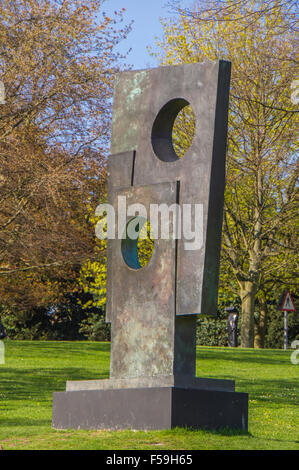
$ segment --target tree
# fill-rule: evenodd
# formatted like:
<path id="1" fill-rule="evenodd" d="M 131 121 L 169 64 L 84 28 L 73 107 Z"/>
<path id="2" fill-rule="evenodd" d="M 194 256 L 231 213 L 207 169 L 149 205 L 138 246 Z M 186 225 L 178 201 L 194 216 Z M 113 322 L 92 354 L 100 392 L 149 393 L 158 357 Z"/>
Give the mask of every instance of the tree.
<path id="1" fill-rule="evenodd" d="M 93 250 L 93 238 L 87 235 L 82 214 L 83 205 L 98 198 L 100 189 L 105 179 L 105 159 L 109 140 L 113 75 L 117 68 L 118 55 L 114 51 L 115 46 L 125 35 L 129 28 L 115 29 L 119 14 L 113 20 L 105 15 L 100 19 L 101 0 L 81 1 L 18 0 L 14 2 L 4 0 L 0 6 L 0 55 L 1 79 L 5 86 L 5 103 L 0 106 L 0 273 L 9 274 L 21 269 L 26 270 L 38 267 L 78 262 Z"/>
<path id="2" fill-rule="evenodd" d="M 102 13 L 103 0 L 19 0 L 13 1 L 3 0 L 0 5 L 0 79 L 5 88 L 5 102 L 0 104 L 0 287 L 3 294 L 1 302 L 9 297 L 11 302 L 18 297 L 17 292 L 23 287 L 24 295 L 31 293 L 28 305 L 33 305 L 42 289 L 52 302 L 53 292 L 58 293 L 56 287 L 68 278 L 72 281 L 79 272 L 81 263 L 94 255 L 94 227 L 85 216 L 88 204 L 95 206 L 105 190 L 106 172 L 105 163 L 110 132 L 111 104 L 114 72 L 118 71 L 119 56 L 115 51 L 115 47 L 126 35 L 131 27 L 121 27 L 122 11 L 111 18 Z M 41 294 L 40 304 L 47 302 Z M 30 276 L 34 277 L 34 282 L 30 282 Z"/>
<path id="3" fill-rule="evenodd" d="M 177 10 L 177 18 L 163 21 L 164 37 L 158 42 L 162 64 L 175 64 L 223 58 L 232 61 L 232 72 L 228 138 L 227 183 L 225 197 L 222 260 L 223 269 L 233 275 L 237 284 L 242 307 L 241 330 L 241 347 L 254 347 L 254 313 L 258 300 L 261 304 L 267 287 L 295 281 L 286 277 L 286 266 L 293 273 L 297 251 L 294 221 L 298 208 L 296 197 L 296 182 L 299 174 L 296 165 L 296 138 L 295 125 L 298 120 L 298 112 L 290 99 L 292 84 L 296 77 L 295 40 L 293 10 L 288 3 L 280 0 L 268 2 L 264 11 L 259 1 L 236 2 L 226 1 L 205 2 L 203 9 L 198 2 L 192 10 Z"/>
<path id="4" fill-rule="evenodd" d="M 296 32 L 297 23 L 296 10 L 297 4 L 296 0 L 266 0 L 254 3 L 254 8 L 251 8 L 247 0 L 233 0 L 229 1 L 213 0 L 195 1 L 193 8 L 184 7 L 180 5 L 180 0 L 172 0 L 168 4 L 170 10 L 190 18 L 199 22 L 214 22 L 216 21 L 230 23 L 234 23 L 234 28 L 245 30 L 248 27 L 254 22 L 270 14 L 274 11 L 279 11 L 283 14 L 288 16 L 288 22 L 286 26 Z"/>

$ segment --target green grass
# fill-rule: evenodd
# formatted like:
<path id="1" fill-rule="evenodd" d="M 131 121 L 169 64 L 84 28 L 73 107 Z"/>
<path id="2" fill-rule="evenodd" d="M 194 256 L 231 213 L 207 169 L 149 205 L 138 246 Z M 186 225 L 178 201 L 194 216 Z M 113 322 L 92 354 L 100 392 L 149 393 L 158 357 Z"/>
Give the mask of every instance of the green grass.
<path id="1" fill-rule="evenodd" d="M 236 391 L 249 393 L 249 433 L 226 430 L 219 432 L 197 431 L 185 429 L 179 429 L 160 431 L 56 431 L 51 428 L 52 392 L 65 390 L 65 380 L 100 379 L 109 377 L 109 355 L 110 345 L 106 343 L 84 342 L 55 342 L 5 341 L 5 364 L 0 366 L 0 444 L 3 449 L 106 449 L 110 450 L 137 449 L 175 449 L 180 450 L 203 449 L 299 449 L 298 378 L 299 367 L 290 362 L 290 351 L 272 350 L 259 350 L 199 347 L 197 359 L 197 375 L 203 377 L 236 379 Z"/>

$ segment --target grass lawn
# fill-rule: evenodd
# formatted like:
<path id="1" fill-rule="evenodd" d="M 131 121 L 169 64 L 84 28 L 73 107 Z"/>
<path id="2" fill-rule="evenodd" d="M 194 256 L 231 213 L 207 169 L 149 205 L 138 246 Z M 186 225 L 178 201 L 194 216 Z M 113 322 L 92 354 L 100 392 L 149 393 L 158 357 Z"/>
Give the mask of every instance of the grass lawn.
<path id="1" fill-rule="evenodd" d="M 167 449 L 185 450 L 200 449 L 299 449 L 299 395 L 298 378 L 299 366 L 290 362 L 290 351 L 237 349 L 206 347 L 197 347 L 197 375 L 203 377 L 236 379 L 236 391 L 249 393 L 249 433 L 226 431 L 218 432 L 196 431 L 178 428 L 173 430 L 155 431 L 58 431 L 51 429 L 52 392 L 65 390 L 65 380 L 100 379 L 109 377 L 110 343 L 81 342 L 5 341 L 5 364 L 0 365 L 0 444 L 3 449 L 87 449 L 125 450 L 146 449 L 154 450 Z"/>

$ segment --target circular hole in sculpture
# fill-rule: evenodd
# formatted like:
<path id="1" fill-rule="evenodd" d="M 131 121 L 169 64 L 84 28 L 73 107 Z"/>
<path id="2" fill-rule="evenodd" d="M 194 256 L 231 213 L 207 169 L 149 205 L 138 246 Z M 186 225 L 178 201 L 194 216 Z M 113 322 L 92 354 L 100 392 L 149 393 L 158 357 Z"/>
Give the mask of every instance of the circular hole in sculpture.
<path id="1" fill-rule="evenodd" d="M 147 265 L 151 258 L 154 248 L 154 241 L 150 223 L 144 217 L 136 216 L 129 220 L 126 226 L 125 232 L 125 236 L 122 240 L 121 245 L 121 250 L 123 258 L 128 267 L 132 269 L 138 270 Z"/>
<path id="2" fill-rule="evenodd" d="M 178 160 L 183 157 L 191 145 L 195 134 L 195 116 L 192 108 L 190 104 L 186 99 L 178 98 L 170 101 L 160 110 L 154 122 L 151 135 L 153 149 L 157 157 L 161 160 L 167 162 L 173 162 Z"/>

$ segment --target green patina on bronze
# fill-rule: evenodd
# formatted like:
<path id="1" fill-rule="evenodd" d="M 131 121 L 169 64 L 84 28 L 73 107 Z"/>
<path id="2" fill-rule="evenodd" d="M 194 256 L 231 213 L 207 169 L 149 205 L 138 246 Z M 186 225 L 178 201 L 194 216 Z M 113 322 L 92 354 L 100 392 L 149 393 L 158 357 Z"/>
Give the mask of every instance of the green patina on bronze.
<path id="1" fill-rule="evenodd" d="M 106 321 L 111 322 L 111 344 L 110 379 L 67 383 L 67 392 L 54 394 L 53 409 L 53 426 L 62 429 L 163 429 L 178 426 L 206 427 L 211 429 L 230 426 L 247 430 L 248 418 L 248 395 L 234 392 L 234 382 L 230 380 L 206 379 L 195 377 L 196 353 L 196 319 L 201 313 L 215 314 L 217 310 L 217 295 L 225 173 L 225 165 L 230 63 L 221 61 L 158 68 L 150 70 L 122 73 L 117 78 L 115 88 L 111 152 L 108 162 L 108 198 L 117 213 L 118 196 L 126 196 L 127 204 L 138 203 L 143 205 L 149 215 L 150 204 L 179 204 L 181 208 L 186 204 L 203 204 L 203 245 L 192 251 L 185 249 L 185 240 L 155 238 L 153 252 L 148 263 L 141 266 L 137 258 L 137 246 L 132 241 L 116 239 L 107 241 L 107 294 Z M 173 124 L 179 112 L 190 104 L 195 116 L 194 138 L 184 156 L 180 158 L 180 145 L 172 139 Z M 124 221 L 121 233 L 127 234 L 126 228 L 131 216 Z"/>
<path id="2" fill-rule="evenodd" d="M 123 259 L 120 240 L 108 241 L 108 286 L 107 321 L 111 321 L 112 327 L 111 362 L 111 378 L 180 375 L 195 377 L 195 347 L 196 315 L 204 313 L 216 314 L 221 229 L 225 171 L 225 151 L 230 63 L 209 62 L 202 64 L 193 64 L 124 73 L 118 76 L 115 87 L 111 152 L 109 163 L 109 200 L 117 210 L 117 196 L 127 196 L 128 203 L 142 203 L 149 210 L 150 204 L 157 203 L 202 204 L 204 208 L 203 233 L 203 246 L 195 251 L 185 251 L 183 240 L 155 240 L 155 247 L 150 261 L 144 268 L 133 270 Z M 172 142 L 172 127 L 176 117 L 185 106 L 192 107 L 196 121 L 193 127 L 194 135 L 192 143 L 183 158 L 176 155 Z"/>
<path id="3" fill-rule="evenodd" d="M 111 154 L 115 154 L 128 151 L 129 150 L 135 150 L 138 144 L 138 135 L 139 126 L 137 109 L 141 112 L 142 106 L 142 98 L 143 92 L 150 83 L 147 71 L 134 72 L 136 73 L 128 72 L 117 76 L 115 84 L 114 103 L 112 122 Z M 121 134 L 122 135 L 121 139 L 116 138 Z"/>

